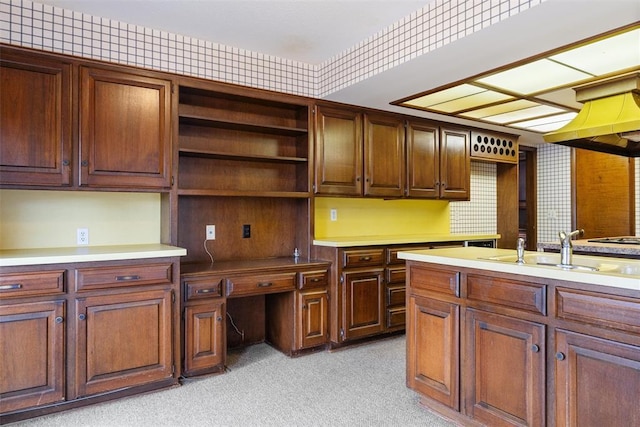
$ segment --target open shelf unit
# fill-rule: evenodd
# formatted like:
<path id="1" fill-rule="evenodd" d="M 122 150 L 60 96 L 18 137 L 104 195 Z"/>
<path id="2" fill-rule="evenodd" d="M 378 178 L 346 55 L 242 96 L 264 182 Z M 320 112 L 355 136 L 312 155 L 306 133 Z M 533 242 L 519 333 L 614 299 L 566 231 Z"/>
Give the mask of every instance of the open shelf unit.
<path id="1" fill-rule="evenodd" d="M 189 251 L 183 262 L 199 262 L 209 260 L 203 246 L 215 253 L 216 260 L 265 258 L 291 255 L 296 247 L 303 254 L 308 253 L 312 196 L 311 183 L 310 131 L 312 104 L 310 99 L 195 79 L 184 79 L 178 86 L 177 126 L 178 178 L 176 193 L 178 197 L 178 244 Z M 205 227 L 209 224 L 216 225 L 216 239 L 203 244 Z M 251 237 L 244 238 L 242 231 L 244 225 L 251 225 Z"/>

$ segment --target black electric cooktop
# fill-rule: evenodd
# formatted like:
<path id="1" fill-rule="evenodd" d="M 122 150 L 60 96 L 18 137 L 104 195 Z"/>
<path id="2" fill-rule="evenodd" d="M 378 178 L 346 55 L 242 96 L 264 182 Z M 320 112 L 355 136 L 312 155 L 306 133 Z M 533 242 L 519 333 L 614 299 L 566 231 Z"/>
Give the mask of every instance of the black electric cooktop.
<path id="1" fill-rule="evenodd" d="M 589 242 L 599 243 L 616 244 L 623 244 L 640 245 L 640 237 L 612 237 L 608 238 L 602 238 L 592 239 L 586 240 Z"/>

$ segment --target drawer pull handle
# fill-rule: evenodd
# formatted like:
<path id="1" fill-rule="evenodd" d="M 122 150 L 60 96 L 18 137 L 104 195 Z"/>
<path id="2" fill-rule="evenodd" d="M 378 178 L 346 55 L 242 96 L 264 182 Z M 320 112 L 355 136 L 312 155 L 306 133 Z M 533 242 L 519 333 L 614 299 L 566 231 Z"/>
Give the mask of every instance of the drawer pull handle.
<path id="1" fill-rule="evenodd" d="M 272 282 L 262 282 L 257 284 L 257 287 L 264 288 L 264 287 L 268 287 L 272 286 Z"/>
<path id="2" fill-rule="evenodd" d="M 20 289 L 22 288 L 22 284 L 18 283 L 16 283 L 14 284 L 4 285 L 0 286 L 0 290 L 9 290 Z"/>
<path id="3" fill-rule="evenodd" d="M 58 315 L 55 319 L 55 323 L 59 324 L 63 322 L 63 317 L 59 316 Z"/>
<path id="4" fill-rule="evenodd" d="M 561 361 L 565 360 L 566 356 L 562 352 L 558 352 L 557 354 L 556 352 L 556 359 L 560 361 Z"/>
<path id="5" fill-rule="evenodd" d="M 371 257 L 369 256 L 363 256 L 358 259 L 361 261 L 370 261 L 371 259 Z"/>
<path id="6" fill-rule="evenodd" d="M 540 351 L 540 347 L 538 345 L 534 344 L 533 344 L 531 348 L 531 349 L 534 353 L 538 353 Z"/>
<path id="7" fill-rule="evenodd" d="M 126 281 L 139 280 L 140 278 L 140 276 L 136 275 L 130 275 L 126 276 L 116 276 L 116 281 Z"/>
<path id="8" fill-rule="evenodd" d="M 195 292 L 198 294 L 204 294 L 216 292 L 218 290 L 215 288 L 210 288 L 206 289 L 199 289 Z"/>
<path id="9" fill-rule="evenodd" d="M 319 278 L 312 278 L 311 277 L 310 282 L 315 283 L 319 282 L 322 280 Z"/>

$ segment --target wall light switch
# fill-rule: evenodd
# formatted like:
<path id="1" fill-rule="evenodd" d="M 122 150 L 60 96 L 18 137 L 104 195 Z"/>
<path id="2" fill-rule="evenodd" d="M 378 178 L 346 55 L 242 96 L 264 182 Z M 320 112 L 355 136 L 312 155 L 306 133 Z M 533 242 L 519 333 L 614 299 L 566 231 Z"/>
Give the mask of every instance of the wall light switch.
<path id="1" fill-rule="evenodd" d="M 330 220 L 333 221 L 337 221 L 337 209 L 331 209 L 330 212 Z"/>

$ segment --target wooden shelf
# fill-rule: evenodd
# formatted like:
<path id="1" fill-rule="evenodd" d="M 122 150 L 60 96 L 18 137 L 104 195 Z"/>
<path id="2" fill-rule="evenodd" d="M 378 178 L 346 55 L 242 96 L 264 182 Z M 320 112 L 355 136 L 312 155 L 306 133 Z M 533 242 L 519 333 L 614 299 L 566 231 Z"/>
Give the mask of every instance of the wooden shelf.
<path id="1" fill-rule="evenodd" d="M 241 154 L 228 153 L 210 150 L 204 150 L 184 148 L 180 148 L 178 153 L 182 156 L 189 157 L 206 158 L 231 160 L 259 162 L 278 163 L 286 163 L 299 164 L 308 162 L 308 158 L 294 157 L 272 156 L 261 155 Z"/>
<path id="2" fill-rule="evenodd" d="M 277 191 L 249 191 L 227 190 L 201 189 L 178 189 L 178 196 L 214 197 L 253 197 L 276 198 L 294 198 L 301 199 L 310 198 L 311 194 L 310 192 L 299 192 Z"/>
<path id="3" fill-rule="evenodd" d="M 290 136 L 306 135 L 309 131 L 305 128 L 298 128 L 250 123 L 232 120 L 218 119 L 195 114 L 180 113 L 180 124 L 213 127 L 257 133 L 263 133 Z"/>

